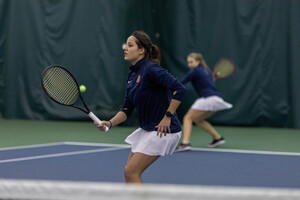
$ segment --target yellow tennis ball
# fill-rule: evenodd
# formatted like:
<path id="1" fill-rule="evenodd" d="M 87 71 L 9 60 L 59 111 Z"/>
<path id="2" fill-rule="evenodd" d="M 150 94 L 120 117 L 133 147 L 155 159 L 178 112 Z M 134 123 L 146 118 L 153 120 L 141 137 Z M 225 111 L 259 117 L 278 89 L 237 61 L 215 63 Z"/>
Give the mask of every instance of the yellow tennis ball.
<path id="1" fill-rule="evenodd" d="M 219 72 L 217 72 L 218 77 L 220 75 L 222 74 Z"/>
<path id="2" fill-rule="evenodd" d="M 85 92 L 86 90 L 86 86 L 82 85 L 80 85 L 80 92 Z"/>

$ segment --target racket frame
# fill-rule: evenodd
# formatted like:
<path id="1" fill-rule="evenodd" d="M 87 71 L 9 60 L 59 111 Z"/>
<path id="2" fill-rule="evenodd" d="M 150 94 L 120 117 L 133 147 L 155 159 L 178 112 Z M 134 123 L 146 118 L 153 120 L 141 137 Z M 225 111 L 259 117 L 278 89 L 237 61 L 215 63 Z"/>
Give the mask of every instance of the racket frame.
<path id="1" fill-rule="evenodd" d="M 100 119 L 93 113 L 90 110 L 86 104 L 84 100 L 80 91 L 79 85 L 77 81 L 71 72 L 64 67 L 59 65 L 51 65 L 49 66 L 43 70 L 41 78 L 41 84 L 44 91 L 50 99 L 59 104 L 65 106 L 69 106 L 80 110 L 88 115 L 92 120 L 98 124 L 100 124 L 102 123 Z M 76 101 L 74 103 L 70 104 L 64 104 L 59 102 L 52 97 L 47 91 L 44 86 L 43 80 L 46 72 L 51 68 L 53 68 L 56 67 L 63 69 L 61 70 L 64 70 L 71 76 L 75 83 L 78 91 L 78 97 Z M 79 99 L 80 98 L 86 110 L 74 105 Z M 109 128 L 107 126 L 105 131 L 108 131 Z"/>
<path id="2" fill-rule="evenodd" d="M 214 80 L 217 80 L 226 78 L 230 76 L 231 76 L 235 69 L 235 65 L 233 61 L 231 59 L 227 58 L 222 58 L 215 64 L 213 72 L 213 76 Z M 220 63 L 224 61 L 225 60 L 226 60 L 230 62 L 232 66 L 232 70 L 231 71 L 228 75 L 224 76 L 221 77 L 217 75 L 217 67 L 219 64 Z"/>
<path id="3" fill-rule="evenodd" d="M 61 105 L 73 107 L 78 109 L 82 111 L 87 114 L 89 114 L 90 110 L 89 109 L 85 103 L 82 97 L 80 90 L 79 85 L 77 81 L 70 71 L 63 67 L 59 65 L 51 65 L 44 69 L 44 71 L 42 73 L 41 82 L 43 90 L 44 90 L 48 97 L 57 103 Z M 76 101 L 74 103 L 70 104 L 64 104 L 59 102 L 52 97 L 47 91 L 44 86 L 43 81 L 45 74 L 50 68 L 55 68 L 53 67 L 57 67 L 62 69 L 66 71 L 73 79 L 76 85 L 77 89 L 79 93 L 78 92 L 78 97 Z M 86 109 L 86 110 L 83 109 L 74 105 L 78 100 L 80 98 L 82 100 L 83 104 Z"/>

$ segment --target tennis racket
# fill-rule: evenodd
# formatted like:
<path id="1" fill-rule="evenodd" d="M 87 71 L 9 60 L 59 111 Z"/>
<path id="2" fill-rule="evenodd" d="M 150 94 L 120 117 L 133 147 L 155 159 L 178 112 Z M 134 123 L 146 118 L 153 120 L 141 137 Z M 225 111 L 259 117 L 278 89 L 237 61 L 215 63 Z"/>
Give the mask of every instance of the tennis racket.
<path id="1" fill-rule="evenodd" d="M 80 91 L 79 86 L 76 80 L 70 71 L 61 66 L 55 65 L 51 65 L 45 69 L 42 73 L 41 81 L 43 89 L 50 99 L 59 104 L 76 108 L 82 111 L 88 115 L 97 125 L 101 124 L 101 120 L 93 113 L 89 109 L 85 103 L 83 99 Z M 84 108 L 81 108 L 74 105 L 80 98 Z M 108 126 L 105 131 L 108 131 Z"/>
<path id="2" fill-rule="evenodd" d="M 223 79 L 228 77 L 234 72 L 235 68 L 234 62 L 231 59 L 227 58 L 221 58 L 216 64 L 213 71 L 213 76 L 214 80 Z"/>

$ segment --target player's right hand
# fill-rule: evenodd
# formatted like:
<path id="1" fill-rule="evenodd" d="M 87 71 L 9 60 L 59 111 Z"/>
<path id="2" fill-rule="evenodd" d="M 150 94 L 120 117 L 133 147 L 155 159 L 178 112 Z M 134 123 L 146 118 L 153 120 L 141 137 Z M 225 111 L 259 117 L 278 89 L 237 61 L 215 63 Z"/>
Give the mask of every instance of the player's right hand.
<path id="1" fill-rule="evenodd" d="M 98 129 L 102 130 L 100 131 L 105 131 L 107 126 L 109 128 L 111 125 L 109 121 L 102 121 L 102 123 L 100 124 L 98 124 L 94 122 L 94 123 Z"/>

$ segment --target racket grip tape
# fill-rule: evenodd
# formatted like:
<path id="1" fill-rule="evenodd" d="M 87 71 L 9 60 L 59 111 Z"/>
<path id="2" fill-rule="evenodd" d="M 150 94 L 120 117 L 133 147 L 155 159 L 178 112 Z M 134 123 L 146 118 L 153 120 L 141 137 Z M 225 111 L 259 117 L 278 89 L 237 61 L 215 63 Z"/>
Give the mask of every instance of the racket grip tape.
<path id="1" fill-rule="evenodd" d="M 88 115 L 95 123 L 99 125 L 100 124 L 103 122 L 93 113 L 91 111 Z M 109 129 L 106 125 L 105 128 L 105 132 L 109 130 Z"/>

